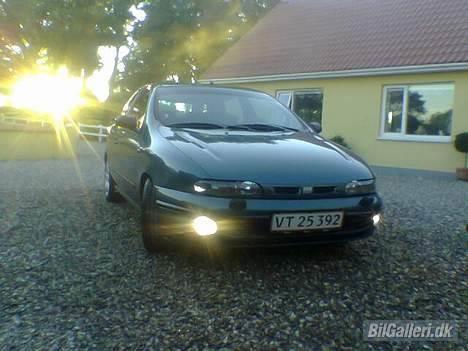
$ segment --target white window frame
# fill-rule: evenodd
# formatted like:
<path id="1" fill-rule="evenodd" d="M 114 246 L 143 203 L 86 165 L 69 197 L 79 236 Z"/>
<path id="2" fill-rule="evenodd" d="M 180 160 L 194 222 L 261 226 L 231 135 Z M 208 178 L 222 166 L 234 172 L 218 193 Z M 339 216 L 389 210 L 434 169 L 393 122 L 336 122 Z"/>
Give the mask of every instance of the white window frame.
<path id="1" fill-rule="evenodd" d="M 293 99 L 294 91 L 290 90 L 280 90 L 276 91 L 276 98 L 279 102 L 279 96 L 282 94 L 288 94 L 289 96 L 288 103 L 286 107 L 287 107 L 292 110 L 292 103 Z"/>
<path id="2" fill-rule="evenodd" d="M 301 89 L 293 90 L 295 89 L 287 90 L 277 90 L 276 93 L 276 99 L 279 101 L 278 99 L 280 94 L 288 94 L 290 95 L 289 102 L 289 107 L 294 113 L 294 96 L 297 94 L 304 93 L 315 94 L 319 94 L 323 96 L 323 90 L 319 88 L 312 88 L 308 89 Z M 322 121 L 323 119 L 323 105 L 322 107 Z"/>
<path id="3" fill-rule="evenodd" d="M 439 84 L 455 84 L 452 82 L 438 82 L 436 83 L 418 83 L 402 85 L 388 85 L 383 88 L 381 112 L 379 137 L 377 138 L 380 140 L 405 141 L 425 142 L 448 143 L 452 142 L 452 135 L 448 136 L 426 135 L 406 135 L 408 102 L 408 93 L 411 86 Z M 400 132 L 385 132 L 386 114 L 386 110 L 388 91 L 393 89 L 403 89 L 402 123 Z M 453 122 L 454 114 L 452 114 L 452 126 Z"/>

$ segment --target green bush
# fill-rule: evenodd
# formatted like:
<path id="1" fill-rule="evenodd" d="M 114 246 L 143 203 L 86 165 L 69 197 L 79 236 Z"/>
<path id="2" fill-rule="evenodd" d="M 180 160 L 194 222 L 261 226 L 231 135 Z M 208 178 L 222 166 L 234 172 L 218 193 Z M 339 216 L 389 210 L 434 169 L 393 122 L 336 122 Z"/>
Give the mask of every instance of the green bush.
<path id="1" fill-rule="evenodd" d="M 351 149 L 351 148 L 348 143 L 347 143 L 343 137 L 338 135 L 339 136 L 335 136 L 331 138 L 330 139 L 330 140 L 340 145 L 349 149 Z"/>
<path id="2" fill-rule="evenodd" d="M 464 132 L 457 135 L 455 139 L 454 145 L 457 151 L 464 153 L 465 153 L 465 167 L 468 168 L 468 132 Z"/>

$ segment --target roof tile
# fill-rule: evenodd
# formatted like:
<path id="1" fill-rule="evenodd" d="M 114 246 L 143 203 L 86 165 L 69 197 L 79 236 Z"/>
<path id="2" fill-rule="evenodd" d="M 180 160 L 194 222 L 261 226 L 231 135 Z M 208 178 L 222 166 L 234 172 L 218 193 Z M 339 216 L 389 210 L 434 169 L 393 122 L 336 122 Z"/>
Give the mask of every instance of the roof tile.
<path id="1" fill-rule="evenodd" d="M 296 73 L 320 72 L 447 63 L 468 62 L 468 0 L 283 0 L 248 33 L 230 48 L 212 66 L 203 76 L 204 79 L 227 78 Z"/>

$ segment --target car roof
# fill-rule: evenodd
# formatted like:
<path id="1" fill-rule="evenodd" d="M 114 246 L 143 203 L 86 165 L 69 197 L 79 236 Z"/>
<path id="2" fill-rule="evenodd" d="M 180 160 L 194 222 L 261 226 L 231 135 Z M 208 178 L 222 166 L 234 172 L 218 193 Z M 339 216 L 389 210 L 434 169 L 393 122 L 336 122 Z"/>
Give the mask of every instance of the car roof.
<path id="1" fill-rule="evenodd" d="M 152 84 L 155 89 L 159 88 L 186 89 L 191 89 L 198 90 L 202 89 L 211 90 L 211 89 L 225 92 L 233 91 L 238 92 L 245 92 L 258 93 L 262 94 L 267 95 L 265 92 L 253 89 L 247 88 L 243 88 L 226 86 L 210 84 L 170 84 L 165 83 L 161 84 Z"/>

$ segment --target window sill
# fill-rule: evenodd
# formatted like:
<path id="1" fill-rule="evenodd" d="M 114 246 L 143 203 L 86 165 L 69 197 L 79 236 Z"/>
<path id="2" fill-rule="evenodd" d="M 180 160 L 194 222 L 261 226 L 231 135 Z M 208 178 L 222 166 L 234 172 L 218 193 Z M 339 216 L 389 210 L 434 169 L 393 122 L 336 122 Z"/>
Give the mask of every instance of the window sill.
<path id="1" fill-rule="evenodd" d="M 377 138 L 377 140 L 388 141 L 414 142 L 435 143 L 451 143 L 452 141 L 452 137 L 450 136 L 411 136 L 407 135 L 403 136 L 399 135 L 382 135 Z"/>

